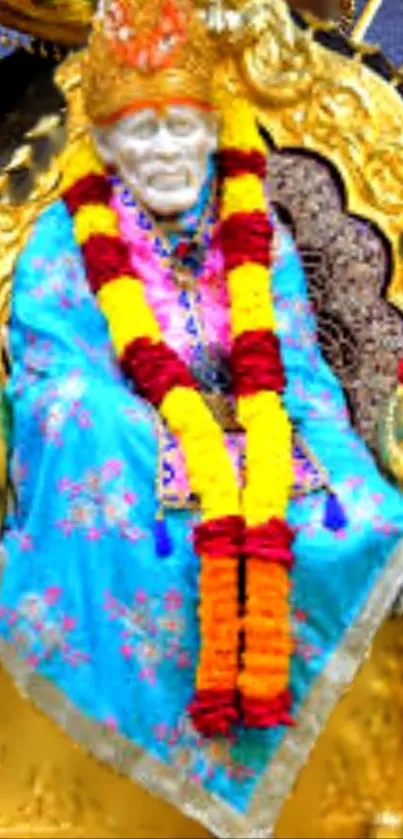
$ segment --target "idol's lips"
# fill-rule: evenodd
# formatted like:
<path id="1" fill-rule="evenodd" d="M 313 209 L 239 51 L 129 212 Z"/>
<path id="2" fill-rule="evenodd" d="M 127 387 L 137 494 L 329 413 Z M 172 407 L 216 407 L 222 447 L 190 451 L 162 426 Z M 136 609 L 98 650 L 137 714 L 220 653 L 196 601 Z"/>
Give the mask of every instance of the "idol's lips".
<path id="1" fill-rule="evenodd" d="M 150 187 L 158 189 L 182 189 L 189 186 L 189 178 L 186 172 L 177 172 L 163 172 L 155 173 L 149 177 L 148 182 Z"/>

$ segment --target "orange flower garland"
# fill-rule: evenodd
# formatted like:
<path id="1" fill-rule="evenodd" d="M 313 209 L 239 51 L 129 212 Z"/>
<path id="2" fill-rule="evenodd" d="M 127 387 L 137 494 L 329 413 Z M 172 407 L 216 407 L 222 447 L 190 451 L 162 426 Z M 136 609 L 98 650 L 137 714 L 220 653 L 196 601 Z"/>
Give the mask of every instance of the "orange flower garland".
<path id="1" fill-rule="evenodd" d="M 221 234 L 231 306 L 233 343 L 231 356 L 239 420 L 246 430 L 246 486 L 240 491 L 220 426 L 214 420 L 184 362 L 163 342 L 158 324 L 146 300 L 141 280 L 133 274 L 127 246 L 119 236 L 117 215 L 109 206 L 111 188 L 89 138 L 67 163 L 64 179 L 64 199 L 73 218 L 76 238 L 82 249 L 88 281 L 106 318 L 121 367 L 140 393 L 155 406 L 183 446 L 192 491 L 201 499 L 202 520 L 194 529 L 194 546 L 201 560 L 199 610 L 201 642 L 195 693 L 190 709 L 195 726 L 207 736 L 226 735 L 238 720 L 246 726 L 263 727 L 289 723 L 290 696 L 288 691 L 291 644 L 288 616 L 289 570 L 292 564 L 292 533 L 285 520 L 292 479 L 291 428 L 280 398 L 285 385 L 268 276 L 272 230 L 268 219 L 264 183 L 267 153 L 247 103 L 240 101 L 225 113 L 221 159 L 223 178 L 221 205 Z M 245 590 L 239 603 L 239 582 Z M 244 651 L 240 661 L 240 640 Z"/>

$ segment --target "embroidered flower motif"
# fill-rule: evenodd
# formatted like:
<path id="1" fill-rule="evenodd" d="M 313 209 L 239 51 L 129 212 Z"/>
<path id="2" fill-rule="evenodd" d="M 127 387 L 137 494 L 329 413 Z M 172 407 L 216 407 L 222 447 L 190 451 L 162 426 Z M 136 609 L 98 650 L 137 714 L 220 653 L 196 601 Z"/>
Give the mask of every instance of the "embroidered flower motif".
<path id="1" fill-rule="evenodd" d="M 180 720 L 176 726 L 170 727 L 164 722 L 155 726 L 154 733 L 157 741 L 169 747 L 169 759 L 173 765 L 186 772 L 194 783 L 203 785 L 204 781 L 217 779 L 224 774 L 227 779 L 242 784 L 254 777 L 255 772 L 252 768 L 238 761 L 234 754 L 235 739 L 230 737 L 220 741 L 208 740 L 198 733 L 187 713 Z"/>
<path id="2" fill-rule="evenodd" d="M 24 530 L 13 529 L 8 532 L 8 537 L 15 540 L 18 544 L 19 549 L 21 553 L 32 552 L 34 546 L 32 537 L 29 533 Z"/>
<path id="3" fill-rule="evenodd" d="M 52 298 L 53 305 L 56 297 L 57 304 L 63 309 L 71 309 L 79 305 L 90 297 L 81 266 L 77 262 L 73 255 L 63 252 L 55 259 L 51 259 L 47 256 L 35 259 L 34 264 L 36 271 L 41 273 L 41 283 L 33 285 L 29 292 L 32 298 L 42 301 Z"/>
<path id="4" fill-rule="evenodd" d="M 141 588 L 134 593 L 131 605 L 127 605 L 121 602 L 109 592 L 105 596 L 104 608 L 112 621 L 116 621 L 120 627 L 120 636 L 122 643 L 120 649 L 122 656 L 127 660 L 135 658 L 140 666 L 140 678 L 153 684 L 156 680 L 159 667 L 166 661 L 171 661 L 180 669 L 191 667 L 191 652 L 183 645 L 186 634 L 186 626 L 182 610 L 182 598 L 180 593 L 173 589 L 168 590 L 162 600 L 148 596 Z"/>
<path id="5" fill-rule="evenodd" d="M 165 593 L 164 599 L 164 603 L 165 607 L 168 611 L 174 611 L 181 608 L 182 604 L 182 596 L 180 592 L 172 589 Z"/>
<path id="6" fill-rule="evenodd" d="M 104 30 L 121 59 L 127 64 L 146 74 L 167 67 L 171 62 L 177 48 L 184 43 L 186 32 L 186 14 L 183 8 L 173 0 L 161 0 L 155 23 L 150 25 L 147 30 L 138 32 L 131 23 L 120 0 L 113 0 L 102 14 Z"/>
<path id="7" fill-rule="evenodd" d="M 294 654 L 300 657 L 306 662 L 310 662 L 318 658 L 323 654 L 324 650 L 315 643 L 314 633 L 310 625 L 310 623 L 305 612 L 297 607 L 294 607 L 291 617 L 294 642 Z"/>
<path id="8" fill-rule="evenodd" d="M 42 389 L 40 394 L 33 404 L 33 411 L 42 433 L 47 440 L 53 442 L 56 446 L 61 447 L 63 440 L 63 431 L 68 419 L 74 419 L 80 428 L 91 426 L 92 422 L 88 411 L 84 406 L 83 401 L 87 388 L 86 380 L 79 371 L 72 371 L 69 375 L 56 381 L 52 378 Z"/>
<path id="9" fill-rule="evenodd" d="M 57 587 L 50 587 L 41 594 L 35 591 L 26 593 L 17 604 L 15 610 L 2 605 L 0 613 L 0 622 L 8 627 L 8 632 L 11 642 L 15 644 L 30 666 L 35 667 L 57 655 L 61 657 L 62 661 L 76 667 L 86 663 L 90 657 L 88 653 L 73 647 L 70 638 L 77 624 L 76 619 L 64 612 L 61 605 L 62 589 Z"/>
<path id="10" fill-rule="evenodd" d="M 121 461 L 114 459 L 109 459 L 98 469 L 91 469 L 85 473 L 82 480 L 78 484 L 67 477 L 62 478 L 59 482 L 59 491 L 67 497 L 67 506 L 66 515 L 57 524 L 66 536 L 77 530 L 84 531 L 87 539 L 91 541 L 100 540 L 109 530 L 117 530 L 120 536 L 133 542 L 143 537 L 143 533 L 132 523 L 133 509 L 136 503 L 136 497 L 132 490 L 125 485 L 124 478 L 124 466 Z"/>

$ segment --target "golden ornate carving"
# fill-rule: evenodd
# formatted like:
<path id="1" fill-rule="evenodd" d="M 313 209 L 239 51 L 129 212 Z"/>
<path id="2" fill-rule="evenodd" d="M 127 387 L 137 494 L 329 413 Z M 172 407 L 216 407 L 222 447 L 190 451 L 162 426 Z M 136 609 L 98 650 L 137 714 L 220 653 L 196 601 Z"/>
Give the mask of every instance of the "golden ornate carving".
<path id="1" fill-rule="evenodd" d="M 0 0 L 0 24 L 14 30 L 21 31 L 40 39 L 62 45 L 83 46 L 87 40 L 92 12 L 95 6 L 95 0 L 54 0 L 50 3 L 34 3 L 29 0 Z M 354 0 L 289 0 L 291 6 L 298 9 L 307 9 L 322 18 L 340 19 L 345 28 L 351 20 L 354 12 Z M 9 40 L 12 45 L 13 37 L 6 34 L 0 37 L 0 44 L 3 40 L 6 45 Z M 45 52 L 47 47 L 43 45 Z"/>
<path id="2" fill-rule="evenodd" d="M 0 670 L 0 693 L 2 704 L 0 724 L 0 839 L 47 837 L 54 839 L 122 839 L 129 836 L 139 839 L 151 836 L 161 839 L 207 839 L 207 831 L 184 817 L 172 808 L 95 761 L 60 732 L 57 727 L 18 695 L 8 676 Z M 379 815 L 387 810 L 399 816 L 403 811 L 403 795 L 400 781 L 403 769 L 403 618 L 387 621 L 378 634 L 371 653 L 351 688 L 339 704 L 319 740 L 279 820 L 276 832 L 277 839 L 309 839 L 313 836 L 323 839 L 363 839 L 369 835 L 399 839 L 398 827 L 387 833 Z"/>
<path id="3" fill-rule="evenodd" d="M 389 290 L 389 300 L 403 309 L 403 258 L 402 249 L 403 227 L 403 101 L 394 84 L 386 82 L 362 62 L 368 48 L 357 49 L 355 55 L 347 57 L 321 46 L 315 39 L 315 24 L 306 30 L 298 29 L 289 18 L 283 3 L 275 3 L 270 8 L 258 42 L 243 53 L 241 71 L 244 82 L 256 95 L 260 118 L 277 148 L 292 147 L 319 154 L 332 163 L 340 174 L 345 190 L 347 210 L 376 224 L 390 244 L 392 257 L 392 279 Z"/>
<path id="4" fill-rule="evenodd" d="M 323 839 L 363 839 L 377 828 L 379 838 L 387 835 L 376 824 L 382 811 L 388 811 L 403 815 L 403 788 L 401 782 L 403 767 L 403 754 L 401 746 L 403 739 L 403 619 L 388 620 L 377 635 L 371 653 L 347 694 L 338 704 L 316 746 L 298 782 L 294 793 L 284 809 L 277 828 L 277 839 L 294 836 L 303 839 L 314 836 Z"/>
<path id="5" fill-rule="evenodd" d="M 69 45 L 79 45 L 84 44 L 88 33 L 91 12 L 95 4 L 90 0 L 59 0 L 49 3 L 38 3 L 31 0 L 1 0 L 0 7 L 0 23 L 6 27 L 28 33 L 33 36 L 57 43 Z"/>
<path id="6" fill-rule="evenodd" d="M 171 807 L 100 764 L 75 745 L 43 715 L 36 712 L 30 703 L 20 697 L 8 676 L 0 669 L 0 696 L 4 704 L 0 721 L 0 839 L 90 839 L 114 839 L 155 837 L 155 839 L 205 839 L 208 835 L 205 829 L 193 823 Z"/>
<path id="7" fill-rule="evenodd" d="M 403 835 L 403 815 L 392 811 L 386 811 L 376 815 L 373 823 L 370 828 L 368 839 L 402 839 Z"/>
<path id="8" fill-rule="evenodd" d="M 356 12 L 356 0 L 340 0 L 340 27 L 342 31 L 348 32 L 355 18 Z"/>
<path id="9" fill-rule="evenodd" d="M 379 444 L 378 449 L 385 469 L 392 475 L 403 490 L 403 389 L 400 384 L 397 389 L 391 395 L 389 399 L 382 409 L 379 420 L 378 435 Z"/>

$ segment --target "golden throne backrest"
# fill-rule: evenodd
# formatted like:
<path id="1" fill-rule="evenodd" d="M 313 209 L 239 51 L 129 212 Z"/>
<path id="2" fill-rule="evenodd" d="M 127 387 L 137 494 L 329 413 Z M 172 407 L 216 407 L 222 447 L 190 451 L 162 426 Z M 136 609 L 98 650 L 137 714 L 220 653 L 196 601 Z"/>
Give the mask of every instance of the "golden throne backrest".
<path id="1" fill-rule="evenodd" d="M 51 2 L 38 2 L 38 0 L 0 0 L 0 24 L 13 30 L 25 33 L 32 37 L 44 40 L 43 49 L 46 50 L 49 43 L 78 47 L 84 45 L 87 39 L 91 23 L 91 18 L 97 4 L 97 0 L 51 0 Z M 322 18 L 331 18 L 338 21 L 341 28 L 346 32 L 350 26 L 354 16 L 354 0 L 287 0 L 292 8 L 308 9 Z M 13 35 L 4 34 L 5 44 L 9 38 L 13 43 Z"/>
<path id="2" fill-rule="evenodd" d="M 269 166 L 271 195 L 280 210 L 286 210 L 306 269 L 310 294 L 316 311 L 322 349 L 344 385 L 355 427 L 377 455 L 381 444 L 383 461 L 391 468 L 391 447 L 384 448 L 384 429 L 380 443 L 379 419 L 397 383 L 397 364 L 403 348 L 403 77 L 374 46 L 354 44 L 333 25 L 320 22 L 308 14 L 290 13 L 280 1 L 272 4 L 258 43 L 244 52 L 240 60 L 241 75 L 247 89 L 253 92 L 260 119 L 272 149 Z"/>
<path id="3" fill-rule="evenodd" d="M 388 244 L 390 252 L 390 280 L 386 296 L 394 305 L 403 309 L 403 75 L 392 67 L 376 48 L 368 45 L 355 45 L 340 33 L 334 25 L 321 23 L 308 15 L 288 14 L 280 2 L 273 5 L 272 30 L 265 33 L 257 47 L 246 52 L 242 60 L 242 69 L 248 84 L 254 91 L 262 124 L 266 129 L 276 150 L 293 149 L 317 155 L 329 162 L 338 174 L 342 183 L 346 211 L 365 220 L 379 229 Z"/>
<path id="4" fill-rule="evenodd" d="M 377 227 L 346 212 L 341 185 L 336 173 L 323 158 L 297 151 L 272 152 L 270 159 L 270 182 L 271 194 L 280 214 L 290 226 L 305 268 L 310 297 L 315 311 L 318 334 L 323 354 L 343 384 L 355 429 L 376 454 L 380 445 L 379 423 L 385 407 L 396 389 L 398 360 L 403 351 L 403 318 L 401 313 L 385 299 L 383 291 L 389 275 L 389 245 Z"/>

